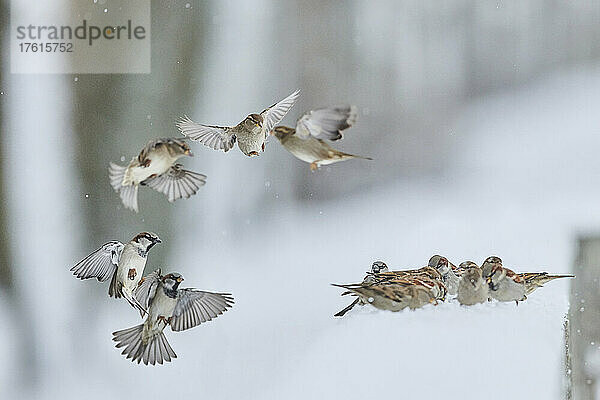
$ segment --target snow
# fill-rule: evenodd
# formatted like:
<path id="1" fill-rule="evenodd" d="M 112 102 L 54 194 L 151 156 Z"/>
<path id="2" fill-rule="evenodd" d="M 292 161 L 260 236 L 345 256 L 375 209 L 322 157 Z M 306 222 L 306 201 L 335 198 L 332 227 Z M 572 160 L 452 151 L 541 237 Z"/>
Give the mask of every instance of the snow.
<path id="1" fill-rule="evenodd" d="M 569 272 L 577 234 L 594 231 L 600 222 L 596 169 L 600 118 L 593 105 L 600 103 L 600 69 L 567 71 L 541 79 L 527 87 L 482 98 L 463 110 L 452 125 L 454 144 L 450 166 L 443 176 L 391 182 L 387 187 L 366 187 L 354 196 L 329 202 L 309 201 L 300 205 L 281 200 L 257 212 L 250 208 L 240 211 L 218 231 L 206 209 L 218 206 L 218 186 L 201 196 L 175 204 L 180 229 L 173 242 L 168 269 L 183 273 L 186 285 L 214 291 L 231 291 L 237 301 L 233 309 L 210 323 L 182 333 L 168 332 L 167 337 L 179 358 L 169 365 L 150 368 L 127 362 L 112 344 L 110 332 L 140 323 L 134 309 L 101 295 L 107 287 L 74 280 L 66 270 L 75 257 L 72 234 L 77 231 L 76 219 L 64 207 L 57 214 L 52 205 L 73 202 L 72 196 L 47 186 L 18 185 L 11 195 L 10 205 L 21 212 L 12 218 L 19 228 L 14 232 L 21 274 L 33 276 L 43 269 L 54 272 L 19 289 L 34 312 L 42 379 L 32 398 L 117 398 L 133 394 L 143 398 L 182 397 L 269 399 L 343 398 L 352 399 L 384 397 L 417 398 L 557 399 L 563 397 L 563 319 L 568 309 L 568 280 L 553 281 L 519 305 L 494 303 L 463 308 L 454 302 L 394 313 L 359 307 L 340 320 L 331 316 L 350 301 L 329 283 L 359 282 L 374 260 L 384 260 L 394 269 L 419 267 L 437 252 L 457 263 L 468 258 L 480 263 L 489 255 L 497 255 L 517 271 Z M 59 124 L 60 114 L 43 123 L 20 118 L 25 105 L 14 105 L 15 119 L 27 124 L 22 137 L 10 136 L 8 149 L 29 143 L 31 153 L 44 155 L 49 170 L 71 179 L 57 140 L 52 144 L 55 153 L 45 152 L 33 138 L 46 125 Z M 100 300 L 87 308 L 71 305 L 82 286 Z M 35 170 L 15 163 L 8 173 L 30 182 L 39 181 Z M 232 199 L 243 199 L 246 188 L 226 179 L 221 185 Z M 269 193 L 287 193 L 291 188 L 264 171 Z M 0 391 L 15 394 L 6 384 L 14 372 L 5 367 L 0 370 Z M 313 178 L 356 166 L 349 162 L 316 172 Z M 51 244 L 41 240 L 49 228 L 56 234 Z M 17 102 L 26 99 L 28 93 L 17 94 L 16 86 L 10 90 Z M 11 329 L 1 332 L 2 343 L 11 343 Z M 239 171 L 239 180 L 256 171 L 251 168 Z M 27 251 L 30 237 L 35 237 L 36 252 Z M 93 330 L 86 329 L 86 316 L 96 321 Z M 11 349 L 2 345 L 0 355 L 11 355 Z M 7 315 L 1 296 L 0 316 Z M 290 158 L 291 167 L 305 168 Z M 243 160 L 255 164 L 264 160 Z"/>

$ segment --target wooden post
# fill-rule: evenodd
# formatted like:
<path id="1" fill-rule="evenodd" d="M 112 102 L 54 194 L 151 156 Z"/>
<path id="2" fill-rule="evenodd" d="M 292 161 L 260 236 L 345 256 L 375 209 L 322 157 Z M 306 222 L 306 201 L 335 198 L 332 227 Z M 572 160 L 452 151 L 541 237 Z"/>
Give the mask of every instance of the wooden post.
<path id="1" fill-rule="evenodd" d="M 571 287 L 569 319 L 567 326 L 571 326 L 568 334 L 569 340 L 568 349 L 570 356 L 571 370 L 567 369 L 566 373 L 571 375 L 570 379 L 572 383 L 571 393 L 574 400 L 580 400 L 595 399 L 597 377 L 600 370 L 600 312 L 600 292 L 599 288 L 600 264 L 600 237 L 581 237 L 579 241 L 578 254 L 573 271 L 577 278 L 573 280 Z"/>

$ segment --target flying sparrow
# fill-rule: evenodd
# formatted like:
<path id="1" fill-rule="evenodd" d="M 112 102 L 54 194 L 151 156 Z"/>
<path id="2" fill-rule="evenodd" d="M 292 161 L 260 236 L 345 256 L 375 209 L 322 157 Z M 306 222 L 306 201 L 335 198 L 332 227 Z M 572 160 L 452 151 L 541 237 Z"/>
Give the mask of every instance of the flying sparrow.
<path id="1" fill-rule="evenodd" d="M 305 114 L 298 120 L 295 129 L 284 126 L 277 126 L 270 133 L 276 137 L 284 148 L 297 158 L 310 164 L 310 168 L 313 172 L 322 165 L 327 165 L 353 158 L 359 158 L 371 160 L 371 158 L 344 153 L 330 147 L 323 139 L 334 141 L 342 138 L 342 132 L 354 124 L 357 115 L 355 106 L 343 106 L 339 107 L 316 109 Z"/>
<path id="2" fill-rule="evenodd" d="M 237 141 L 239 149 L 247 156 L 258 156 L 260 151 L 264 151 L 265 145 L 265 141 L 269 132 L 280 122 L 292 107 L 299 96 L 300 91 L 297 90 L 286 98 L 264 110 L 259 114 L 254 113 L 249 115 L 237 125 L 232 127 L 228 127 L 205 125 L 194 122 L 189 117 L 185 116 L 176 124 L 182 134 L 192 140 L 197 141 L 215 150 L 229 151 Z"/>
<path id="3" fill-rule="evenodd" d="M 167 196 L 169 203 L 181 198 L 188 198 L 196 193 L 205 183 L 206 179 L 205 175 L 183 169 L 181 164 L 174 164 L 178 159 L 184 156 L 193 156 L 188 145 L 183 140 L 172 138 L 161 138 L 150 141 L 137 156 L 132 159 L 128 166 L 124 167 L 111 162 L 109 169 L 110 184 L 119 195 L 125 207 L 138 213 L 138 205 L 137 198 L 139 185 L 148 186 Z"/>
<path id="4" fill-rule="evenodd" d="M 550 275 L 546 272 L 536 273 L 517 273 L 499 264 L 492 266 L 491 272 L 486 281 L 488 284 L 491 297 L 499 301 L 507 302 L 514 301 L 518 304 L 519 301 L 526 300 L 528 295 L 549 281 L 560 278 L 573 278 L 573 275 Z"/>
<path id="5" fill-rule="evenodd" d="M 113 337 L 117 348 L 125 347 L 122 353 L 127 358 L 135 362 L 153 365 L 168 362 L 177 357 L 162 331 L 169 325 L 173 331 L 181 331 L 192 328 L 202 323 L 213 320 L 227 310 L 234 304 L 232 294 L 206 292 L 191 288 L 179 289 L 179 285 L 184 279 L 179 273 L 172 273 L 162 276 L 160 269 L 148 275 L 136 290 L 136 298 L 148 311 L 148 315 L 144 323 L 127 329 L 114 332 Z"/>
<path id="6" fill-rule="evenodd" d="M 466 269 L 460 278 L 458 285 L 457 299 L 461 305 L 472 305 L 485 302 L 488 300 L 488 285 L 482 276 L 482 270 L 473 262 L 468 261 L 460 265 Z"/>
<path id="7" fill-rule="evenodd" d="M 375 283 L 375 276 L 380 273 L 388 272 L 388 268 L 386 264 L 382 261 L 375 261 L 372 265 L 371 271 L 370 275 L 368 272 L 363 280 L 362 284 L 370 284 Z M 347 292 L 342 293 L 342 296 L 347 295 L 353 295 L 357 297 L 353 302 L 333 316 L 337 317 L 341 317 L 345 315 L 349 311 L 357 304 L 363 306 L 365 303 L 355 293 L 350 291 L 345 291 Z"/>
<path id="8" fill-rule="evenodd" d="M 103 282 L 111 278 L 108 293 L 110 297 L 119 298 L 123 297 L 143 315 L 145 310 L 137 301 L 134 295 L 134 291 L 141 279 L 146 265 L 148 253 L 153 246 L 162 241 L 156 234 L 149 232 L 143 232 L 138 234 L 126 244 L 116 241 L 111 241 L 106 243 L 71 268 L 75 276 L 80 279 L 96 278 L 99 282 Z"/>

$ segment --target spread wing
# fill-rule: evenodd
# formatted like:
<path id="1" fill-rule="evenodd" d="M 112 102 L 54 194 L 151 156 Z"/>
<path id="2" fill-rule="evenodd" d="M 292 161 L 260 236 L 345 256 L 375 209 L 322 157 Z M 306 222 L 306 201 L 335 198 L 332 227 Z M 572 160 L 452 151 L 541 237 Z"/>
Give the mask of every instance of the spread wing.
<path id="1" fill-rule="evenodd" d="M 175 164 L 166 172 L 158 176 L 144 180 L 141 184 L 146 185 L 167 196 L 169 202 L 173 202 L 178 199 L 183 198 L 188 198 L 196 193 L 206 182 L 206 176 L 202 174 L 183 169 L 182 164 Z"/>
<path id="2" fill-rule="evenodd" d="M 222 150 L 226 152 L 230 150 L 236 142 L 236 138 L 229 127 L 212 126 L 199 124 L 193 121 L 185 115 L 176 125 L 182 134 L 194 141 L 198 141 L 206 146 L 216 150 Z"/>
<path id="3" fill-rule="evenodd" d="M 149 274 L 140 281 L 137 288 L 135 289 L 134 294 L 135 298 L 140 305 L 146 310 L 148 310 L 149 305 L 156 293 L 157 288 L 159 285 L 161 277 L 161 270 L 157 268 L 157 270 Z M 144 314 L 140 309 L 140 313 L 143 318 Z"/>
<path id="4" fill-rule="evenodd" d="M 212 293 L 189 288 L 187 289 L 182 289 L 178 291 L 178 300 L 172 315 L 171 328 L 174 331 L 182 331 L 196 326 L 200 324 L 211 320 L 224 312 L 234 304 L 232 294 L 222 293 Z"/>
<path id="5" fill-rule="evenodd" d="M 325 139 L 333 141 L 341 139 L 343 136 L 342 132 L 352 126 L 355 122 L 357 118 L 357 111 L 355 106 L 338 106 L 340 107 L 324 108 L 313 110 L 303 115 L 297 122 L 296 131 L 295 135 L 303 139 L 312 136 L 319 139 Z"/>
<path id="6" fill-rule="evenodd" d="M 70 269 L 77 278 L 82 279 L 97 278 L 99 282 L 104 282 L 112 276 L 116 270 L 124 247 L 124 244 L 118 241 L 112 241 L 104 244 L 102 247 L 90 254 Z"/>
<path id="7" fill-rule="evenodd" d="M 265 135 L 268 135 L 275 126 L 280 122 L 295 103 L 298 98 L 300 94 L 300 90 L 297 90 L 284 99 L 262 111 L 260 115 L 263 117 L 263 126 L 262 128 Z"/>

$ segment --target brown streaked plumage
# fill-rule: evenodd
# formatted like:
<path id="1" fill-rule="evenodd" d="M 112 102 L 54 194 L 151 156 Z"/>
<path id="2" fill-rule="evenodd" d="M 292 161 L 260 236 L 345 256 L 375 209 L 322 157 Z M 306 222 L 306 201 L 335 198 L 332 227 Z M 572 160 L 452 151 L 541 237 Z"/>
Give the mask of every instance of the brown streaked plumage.
<path id="1" fill-rule="evenodd" d="M 501 264 L 495 263 L 491 270 L 490 274 L 487 280 L 491 297 L 500 301 L 515 301 L 518 305 L 518 301 L 526 300 L 527 296 L 550 281 L 561 278 L 574 278 L 574 275 L 551 275 L 545 272 L 535 273 L 516 273 L 510 269 L 502 266 Z"/>
<path id="2" fill-rule="evenodd" d="M 125 207 L 138 213 L 138 189 L 140 185 L 150 187 L 167 196 L 169 203 L 181 198 L 188 198 L 196 193 L 206 182 L 206 176 L 201 174 L 183 169 L 181 164 L 174 163 L 180 158 L 186 156 L 193 156 L 187 143 L 180 139 L 172 138 L 161 138 L 149 141 L 137 156 L 133 158 L 127 167 L 111 163 L 109 169 L 110 184 L 119 195 Z"/>
<path id="3" fill-rule="evenodd" d="M 383 310 L 398 311 L 408 308 L 413 309 L 419 308 L 427 304 L 436 304 L 436 299 L 429 287 L 416 283 L 398 281 L 394 283 L 366 285 L 368 286 L 342 285 L 333 284 L 335 286 L 345 288 L 357 294 L 364 302 L 369 304 L 376 308 Z"/>
<path id="4" fill-rule="evenodd" d="M 459 280 L 457 294 L 457 299 L 461 305 L 472 305 L 488 301 L 489 296 L 487 284 L 483 278 L 481 269 L 474 262 L 467 262 L 465 263 L 461 263 L 461 267 L 464 267 L 464 271 Z"/>
<path id="5" fill-rule="evenodd" d="M 362 283 L 365 284 L 374 283 L 374 277 L 381 273 L 389 271 L 386 263 L 382 261 L 375 261 L 372 265 L 371 270 L 364 278 Z M 365 304 L 358 296 L 353 302 L 346 307 L 333 315 L 336 317 L 342 317 L 355 306 L 358 304 L 362 306 Z M 347 295 L 356 295 L 352 292 L 349 291 L 342 293 L 342 296 Z"/>

